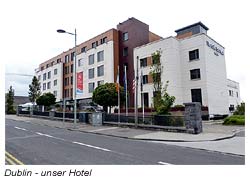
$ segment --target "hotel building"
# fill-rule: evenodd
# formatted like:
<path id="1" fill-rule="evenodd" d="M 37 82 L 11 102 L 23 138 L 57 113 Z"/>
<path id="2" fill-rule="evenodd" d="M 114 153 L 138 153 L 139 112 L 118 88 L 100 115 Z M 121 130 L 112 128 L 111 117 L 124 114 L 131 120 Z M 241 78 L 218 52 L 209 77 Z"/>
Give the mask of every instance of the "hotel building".
<path id="1" fill-rule="evenodd" d="M 160 60 L 163 70 L 161 77 L 161 82 L 164 86 L 168 80 L 167 92 L 172 96 L 176 96 L 175 104 L 182 104 L 186 102 L 200 102 L 203 106 L 207 106 L 208 108 L 209 115 L 224 115 L 229 113 L 229 106 L 235 106 L 240 103 L 239 88 L 239 84 L 233 81 L 227 79 L 225 59 L 225 50 L 223 46 L 207 35 L 208 28 L 200 22 L 188 26 L 177 30 L 176 29 L 177 36 L 173 37 L 171 36 L 152 43 L 143 45 L 134 49 L 134 62 L 135 72 L 138 67 L 139 75 L 139 82 L 142 82 L 143 86 L 143 91 L 138 91 L 144 95 L 142 96 L 138 95 L 139 106 L 141 106 L 143 101 L 140 99 L 144 96 L 144 105 L 150 108 L 153 104 L 153 99 L 154 91 L 152 78 L 150 74 L 152 63 L 152 54 L 159 50 L 161 55 Z M 234 92 L 236 97 L 234 99 L 233 94 L 229 97 L 230 92 Z M 229 90 L 228 87 L 238 89 L 236 90 Z"/>
<path id="2" fill-rule="evenodd" d="M 239 85 L 236 81 L 227 80 L 224 51 L 224 47 L 207 35 L 208 28 L 201 22 L 176 30 L 177 36 L 171 37 L 163 38 L 149 31 L 148 25 L 134 18 L 130 18 L 127 20 L 118 24 L 116 29 L 111 29 L 87 41 L 77 45 L 76 73 L 80 78 L 81 83 L 76 95 L 78 107 L 88 105 L 91 100 L 93 90 L 101 84 L 108 82 L 116 82 L 119 65 L 119 80 L 121 85 L 124 86 L 124 67 L 127 66 L 127 78 L 129 97 L 129 106 L 133 108 L 134 104 L 133 81 L 135 79 L 136 65 L 137 58 L 139 58 L 139 75 L 142 71 L 143 76 L 138 78 L 143 81 L 144 105 L 147 107 L 152 107 L 153 103 L 152 99 L 153 95 L 153 81 L 149 74 L 152 63 L 151 55 L 158 50 L 161 52 L 161 61 L 163 68 L 163 73 L 161 77 L 162 84 L 169 80 L 169 85 L 167 90 L 169 94 L 176 97 L 175 104 L 182 104 L 188 102 L 196 101 L 201 102 L 203 106 L 208 106 L 209 114 L 228 114 L 230 106 L 235 106 L 240 102 Z M 39 65 L 36 74 L 40 80 L 42 93 L 51 92 L 55 94 L 58 102 L 65 100 L 72 101 L 74 96 L 73 85 L 73 79 L 74 47 Z M 141 106 L 141 96 L 139 96 L 139 106 Z"/>

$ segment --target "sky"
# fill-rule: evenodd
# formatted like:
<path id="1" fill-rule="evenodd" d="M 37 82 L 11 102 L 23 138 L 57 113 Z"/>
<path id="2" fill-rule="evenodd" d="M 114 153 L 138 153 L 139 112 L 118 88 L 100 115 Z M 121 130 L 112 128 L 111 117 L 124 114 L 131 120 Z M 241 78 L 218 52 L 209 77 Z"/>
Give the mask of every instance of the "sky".
<path id="1" fill-rule="evenodd" d="M 248 48 L 242 45 L 247 33 L 245 28 L 247 20 L 247 1 L 243 0 L 233 1 L 225 1 L 211 0 L 207 1 L 195 0 L 184 1 L 178 0 L 173 1 L 165 0 L 148 0 L 144 1 L 136 0 L 117 1 L 113 0 L 91 0 L 87 1 L 79 0 L 46 0 L 40 1 L 24 0 L 20 1 L 16 0 L 8 0 L 0 4 L 0 12 L 1 24 L 3 24 L 0 29 L 1 45 L 3 50 L 0 57 L 5 64 L 5 93 L 9 88 L 11 84 L 15 90 L 15 95 L 28 95 L 28 86 L 31 82 L 32 77 L 16 75 L 9 75 L 12 73 L 34 75 L 34 70 L 43 62 L 74 46 L 74 37 L 66 34 L 60 34 L 55 31 L 58 29 L 64 29 L 70 32 L 74 32 L 75 27 L 77 30 L 77 45 L 111 28 L 115 28 L 118 23 L 126 20 L 130 17 L 134 17 L 148 24 L 151 31 L 163 37 L 176 36 L 175 30 L 188 25 L 201 21 L 209 28 L 208 35 L 225 47 L 225 53 L 227 73 L 227 77 L 240 83 L 241 98 L 245 101 L 247 99 L 246 80 L 246 73 L 248 70 L 248 66 L 244 66 L 247 60 L 247 56 Z"/>

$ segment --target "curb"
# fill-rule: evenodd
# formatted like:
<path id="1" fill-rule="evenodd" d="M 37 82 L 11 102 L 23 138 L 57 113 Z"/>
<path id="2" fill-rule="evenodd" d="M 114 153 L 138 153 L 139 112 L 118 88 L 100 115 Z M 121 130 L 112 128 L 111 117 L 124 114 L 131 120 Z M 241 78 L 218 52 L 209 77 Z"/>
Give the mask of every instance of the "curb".
<path id="1" fill-rule="evenodd" d="M 68 127 L 69 128 L 65 127 L 51 126 L 47 124 L 33 123 L 32 121 L 32 124 L 36 124 L 45 126 L 57 128 L 61 129 L 65 129 L 71 131 L 77 131 L 79 132 L 93 134 L 106 136 L 120 138 L 133 140 L 150 141 L 168 142 L 201 142 L 218 141 L 228 139 L 230 139 L 236 136 L 236 133 L 233 133 L 232 135 L 220 138 L 213 139 L 209 140 L 200 140 L 192 141 L 184 140 L 166 139 L 157 139 L 141 138 L 137 138 L 124 136 L 120 136 L 111 134 L 105 134 L 97 132 L 92 132 L 76 129 L 75 129 Z M 18 121 L 22 121 L 24 120 L 20 120 L 12 119 L 11 120 Z"/>
<path id="2" fill-rule="evenodd" d="M 228 139 L 230 139 L 236 136 L 236 134 L 235 133 L 229 136 L 224 137 L 220 138 L 213 139 L 209 140 L 199 140 L 193 141 L 181 140 L 169 139 L 163 140 L 165 139 L 157 139 L 141 138 L 137 138 L 124 136 L 120 136 L 111 134 L 106 134 L 95 132 L 83 131 L 76 129 L 68 128 L 67 130 L 73 131 L 77 131 L 79 132 L 93 134 L 106 136 L 113 137 L 121 138 L 125 139 L 136 140 L 147 141 L 151 141 L 168 142 L 201 142 L 218 141 Z"/>

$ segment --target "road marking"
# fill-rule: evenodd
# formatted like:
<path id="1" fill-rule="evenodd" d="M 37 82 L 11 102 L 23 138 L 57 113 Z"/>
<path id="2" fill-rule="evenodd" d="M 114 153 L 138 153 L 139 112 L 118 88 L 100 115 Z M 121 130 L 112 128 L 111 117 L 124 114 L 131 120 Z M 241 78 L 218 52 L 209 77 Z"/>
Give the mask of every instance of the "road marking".
<path id="1" fill-rule="evenodd" d="M 6 160 L 7 162 L 13 165 L 24 165 L 22 162 L 17 159 L 12 155 L 6 151 L 5 150 L 5 154 Z"/>
<path id="2" fill-rule="evenodd" d="M 23 128 L 17 127 L 15 126 L 14 128 L 25 131 L 29 131 Z"/>
<path id="3" fill-rule="evenodd" d="M 93 130 L 87 131 L 90 132 L 95 132 L 108 130 L 117 129 L 119 127 L 112 127 L 110 128 L 105 128 Z"/>
<path id="4" fill-rule="evenodd" d="M 72 143 L 84 146 L 96 149 L 105 151 L 109 152 L 112 151 L 104 148 L 103 148 L 95 146 L 93 146 L 91 145 L 78 142 L 72 142 Z"/>
<path id="5" fill-rule="evenodd" d="M 43 136 L 50 137 L 51 138 L 55 138 L 55 137 L 47 134 L 39 133 L 41 132 L 36 132 L 36 134 Z"/>
<path id="6" fill-rule="evenodd" d="M 174 165 L 172 164 L 160 161 L 158 163 L 162 165 Z"/>
<path id="7" fill-rule="evenodd" d="M 64 141 L 67 141 L 64 139 L 52 136 L 48 134 L 44 134 L 39 132 L 34 132 L 37 134 L 41 136 L 44 136 L 56 139 Z"/>

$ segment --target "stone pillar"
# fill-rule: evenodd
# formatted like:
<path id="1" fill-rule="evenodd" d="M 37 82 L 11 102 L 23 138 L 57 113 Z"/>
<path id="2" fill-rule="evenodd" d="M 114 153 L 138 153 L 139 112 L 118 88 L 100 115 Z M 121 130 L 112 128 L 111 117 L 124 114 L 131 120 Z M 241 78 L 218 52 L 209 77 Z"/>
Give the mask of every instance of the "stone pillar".
<path id="1" fill-rule="evenodd" d="M 201 108 L 201 104 L 198 102 L 193 102 L 191 103 L 184 103 L 185 107 L 184 119 L 185 125 L 187 129 L 194 129 L 194 133 L 197 134 L 201 133 L 202 131 L 202 122 L 201 113 L 202 115 Z"/>
<path id="2" fill-rule="evenodd" d="M 55 111 L 49 111 L 49 116 L 52 120 L 55 116 Z"/>

